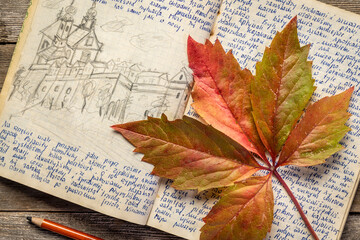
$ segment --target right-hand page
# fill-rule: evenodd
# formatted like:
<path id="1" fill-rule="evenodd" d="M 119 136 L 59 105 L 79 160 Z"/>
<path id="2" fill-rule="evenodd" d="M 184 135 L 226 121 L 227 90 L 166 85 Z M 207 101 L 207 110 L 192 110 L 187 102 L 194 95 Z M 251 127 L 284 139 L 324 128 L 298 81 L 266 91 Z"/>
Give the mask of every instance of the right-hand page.
<path id="1" fill-rule="evenodd" d="M 250 69 L 255 74 L 255 63 L 262 60 L 262 54 L 265 48 L 269 46 L 277 31 L 281 31 L 292 18 L 297 16 L 299 37 L 301 46 L 311 44 L 309 60 L 313 62 L 312 74 L 317 88 L 311 101 L 316 101 L 322 97 L 337 94 L 355 85 L 355 89 L 350 104 L 349 111 L 352 115 L 347 124 L 352 129 L 340 143 L 346 148 L 327 159 L 325 164 L 305 168 L 290 166 L 278 168 L 279 172 L 298 200 L 310 222 L 320 239 L 339 239 L 357 187 L 360 166 L 358 160 L 360 139 L 359 114 L 359 90 L 360 74 L 359 70 L 360 54 L 360 16 L 330 6 L 316 1 L 287 1 L 270 0 L 266 1 L 254 0 L 223 1 L 211 39 L 212 43 L 218 38 L 226 51 L 232 50 L 241 67 Z M 201 194 L 194 197 L 194 192 L 187 192 L 183 193 L 172 189 L 168 184 L 160 188 L 150 221 L 157 221 L 157 226 L 163 222 L 181 231 L 187 231 L 187 235 L 181 234 L 190 239 L 198 238 L 200 228 L 202 224 L 202 220 L 216 201 L 215 196 Z M 312 239 L 311 235 L 292 201 L 278 181 L 274 177 L 273 184 L 275 201 L 274 218 L 271 232 L 267 235 L 267 239 Z M 197 117 L 189 106 L 185 114 L 193 117 Z M 176 203 L 174 208 L 168 201 Z"/>
<path id="2" fill-rule="evenodd" d="M 325 164 L 307 168 L 289 167 L 278 168 L 279 172 L 288 184 L 303 208 L 310 222 L 320 239 L 339 239 L 358 183 L 359 165 L 358 161 L 360 137 L 358 124 L 360 120 L 358 107 L 360 74 L 359 70 L 360 54 L 360 16 L 319 2 L 306 0 L 298 1 L 258 1 L 239 0 L 235 1 L 223 1 L 221 13 L 218 19 L 213 37 L 219 39 L 226 50 L 232 49 L 234 55 L 242 68 L 247 68 L 255 74 L 255 65 L 257 61 L 261 61 L 265 47 L 269 47 L 270 43 L 277 31 L 282 30 L 287 23 L 295 16 L 297 16 L 298 26 L 298 34 L 301 46 L 311 44 L 309 60 L 313 61 L 313 68 L 312 73 L 317 88 L 312 99 L 317 100 L 321 97 L 337 94 L 354 85 L 355 87 L 349 109 L 352 115 L 347 125 L 353 129 L 342 139 L 342 144 L 346 149 L 330 157 Z M 286 193 L 277 180 L 273 180 L 273 184 L 275 200 L 274 219 L 271 232 L 267 239 L 312 239 L 310 234 L 295 207 Z"/>

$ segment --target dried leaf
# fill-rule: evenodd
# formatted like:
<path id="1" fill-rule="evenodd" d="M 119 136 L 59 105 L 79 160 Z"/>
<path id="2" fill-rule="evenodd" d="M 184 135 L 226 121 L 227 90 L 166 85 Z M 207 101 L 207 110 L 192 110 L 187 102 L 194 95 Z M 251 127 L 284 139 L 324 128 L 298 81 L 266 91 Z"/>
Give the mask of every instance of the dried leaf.
<path id="1" fill-rule="evenodd" d="M 235 140 L 241 144 L 250 151 L 254 152 L 261 156 L 265 156 L 265 148 L 260 139 L 251 113 L 250 90 L 250 86 L 253 76 L 250 71 L 246 69 L 242 70 L 231 52 L 226 53 L 218 40 L 213 44 L 208 40 L 204 45 L 196 42 L 190 37 L 188 39 L 188 53 L 189 65 L 193 70 L 195 84 L 193 90 L 192 95 L 194 102 L 192 105 L 196 111 L 206 122 Z"/>
<path id="2" fill-rule="evenodd" d="M 300 47 L 297 32 L 296 17 L 294 17 L 282 32 L 278 32 L 272 42 L 270 48 L 266 48 L 263 57 L 262 62 L 258 62 L 256 66 L 256 75 L 251 84 L 251 99 L 253 110 L 253 114 L 258 131 L 263 142 L 270 153 L 273 159 L 277 156 L 286 139 L 300 117 L 312 94 L 315 89 L 311 73 L 312 63 L 307 60 L 310 45 Z"/>
<path id="3" fill-rule="evenodd" d="M 324 163 L 326 159 L 339 150 L 343 149 L 343 146 L 338 143 L 350 129 L 350 128 L 344 125 L 350 116 L 347 110 L 354 86 L 346 91 L 331 97 L 326 97 L 313 104 L 308 107 L 304 116 L 296 127 L 291 133 L 284 146 L 280 156 L 278 164 L 281 165 L 286 165 L 309 166 Z"/>
<path id="4" fill-rule="evenodd" d="M 326 97 L 308 107 L 304 116 L 300 118 L 315 88 L 311 73 L 311 62 L 307 61 L 309 46 L 300 47 L 297 35 L 296 16 L 272 41 L 270 48 L 266 48 L 262 61 L 257 63 L 255 77 L 246 69 L 242 70 L 231 52 L 226 53 L 218 40 L 214 45 L 208 41 L 204 44 L 197 43 L 189 36 L 188 45 L 189 66 L 193 69 L 195 84 L 192 94 L 194 101 L 193 106 L 199 115 L 211 126 L 203 124 L 185 116 L 182 120 L 168 121 L 164 114 L 161 119 L 152 118 L 142 121 L 116 125 L 112 127 L 118 131 L 136 147 L 135 151 L 144 154 L 143 160 L 154 165 L 153 175 L 174 179 L 174 187 L 180 189 L 194 189 L 201 190 L 220 187 L 228 187 L 221 199 L 204 219 L 206 224 L 202 227 L 201 239 L 263 239 L 270 230 L 273 217 L 274 201 L 270 178 L 274 175 L 284 187 L 300 213 L 314 238 L 319 240 L 291 190 L 276 169 L 284 165 L 310 166 L 323 163 L 328 156 L 343 148 L 339 143 L 349 128 L 344 125 L 350 115 L 346 111 L 354 88 L 332 97 Z M 262 168 L 270 173 L 266 176 L 251 176 Z M 272 164 L 266 159 L 266 150 L 270 153 Z M 263 159 L 256 159 L 249 151 L 257 154 Z M 256 160 L 265 162 L 268 166 L 261 166 Z M 279 153 L 279 160 L 275 162 Z"/>
<path id="5" fill-rule="evenodd" d="M 271 173 L 266 176 L 260 177 L 254 177 L 239 183 L 233 186 L 228 188 L 219 201 L 212 209 L 207 216 L 203 219 L 206 224 L 201 229 L 202 234 L 200 239 L 205 240 L 211 240 L 215 239 L 222 240 L 226 239 L 247 240 L 252 239 L 250 240 L 264 239 L 268 231 L 270 231 L 273 218 L 274 201 L 271 180 Z"/>
<path id="6" fill-rule="evenodd" d="M 207 189 L 232 185 L 236 182 L 247 178 L 257 171 L 259 166 L 251 154 L 243 147 L 222 133 L 193 119 L 186 117 L 182 120 L 168 121 L 164 114 L 161 119 L 151 118 L 147 120 L 116 125 L 112 128 L 118 131 L 130 142 L 136 147 L 135 152 L 139 152 L 144 154 L 143 161 L 153 164 L 154 166 L 153 174 L 175 180 L 173 186 L 178 189 L 196 189 L 200 191 Z"/>

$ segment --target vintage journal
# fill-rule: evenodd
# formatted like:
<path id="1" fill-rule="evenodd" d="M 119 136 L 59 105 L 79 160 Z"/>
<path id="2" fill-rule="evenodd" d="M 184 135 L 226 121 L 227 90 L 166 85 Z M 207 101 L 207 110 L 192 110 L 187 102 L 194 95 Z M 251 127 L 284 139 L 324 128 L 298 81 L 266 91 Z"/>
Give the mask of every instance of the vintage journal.
<path id="1" fill-rule="evenodd" d="M 112 130 L 111 125 L 160 116 L 163 112 L 171 119 L 180 118 L 185 114 L 193 117 L 197 115 L 191 107 L 192 72 L 188 69 L 186 43 L 188 35 L 203 43 L 208 37 L 213 41 L 218 38 L 227 51 L 231 49 L 242 67 L 255 71 L 255 62 L 261 60 L 263 50 L 269 45 L 276 32 L 281 30 L 294 16 L 298 16 L 298 34 L 302 45 L 312 43 L 309 58 L 313 63 L 313 75 L 317 87 L 312 100 L 337 93 L 355 85 L 349 111 L 353 115 L 347 123 L 352 129 L 341 142 L 346 148 L 329 158 L 326 164 L 301 169 L 293 166 L 287 166 L 279 171 L 298 199 L 320 239 L 339 239 L 357 187 L 360 167 L 358 160 L 360 140 L 359 93 L 360 71 L 360 16 L 311 0 L 289 1 L 225 0 L 32 0 L 12 61 L 1 96 L 2 112 L 0 119 L 0 176 L 7 178 L 111 216 L 139 224 L 146 224 L 188 239 L 198 239 L 203 217 L 207 214 L 218 199 L 219 190 L 201 192 L 176 190 L 170 187 L 171 181 L 150 175 L 153 166 L 140 161 L 142 156 L 132 152 L 134 147 Z M 266 239 L 312 239 L 310 234 L 290 199 L 277 181 L 273 180 L 275 203 L 273 226 Z"/>

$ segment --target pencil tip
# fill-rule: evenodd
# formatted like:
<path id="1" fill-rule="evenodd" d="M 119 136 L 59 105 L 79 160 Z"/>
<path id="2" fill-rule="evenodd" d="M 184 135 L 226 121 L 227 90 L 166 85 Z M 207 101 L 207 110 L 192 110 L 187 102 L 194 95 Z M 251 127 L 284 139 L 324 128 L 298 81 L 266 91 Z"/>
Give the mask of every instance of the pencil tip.
<path id="1" fill-rule="evenodd" d="M 30 223 L 32 221 L 32 217 L 28 217 L 30 216 L 26 217 L 26 218 Z"/>

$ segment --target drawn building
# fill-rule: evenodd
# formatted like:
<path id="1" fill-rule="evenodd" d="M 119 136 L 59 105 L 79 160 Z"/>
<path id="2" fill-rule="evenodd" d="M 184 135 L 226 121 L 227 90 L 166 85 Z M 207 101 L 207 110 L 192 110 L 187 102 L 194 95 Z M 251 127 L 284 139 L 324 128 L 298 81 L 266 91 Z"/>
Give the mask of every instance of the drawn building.
<path id="1" fill-rule="evenodd" d="M 74 0 L 70 6 L 66 7 L 64 14 L 63 10 L 59 13 L 55 22 L 41 31 L 42 37 L 37 52 L 34 64 L 39 65 L 49 65 L 55 62 L 59 64 L 66 62 L 71 65 L 79 61 L 80 62 L 84 63 L 96 61 L 98 55 L 103 45 L 98 39 L 95 30 L 96 17 L 95 2 L 83 18 L 80 25 L 74 25 L 74 16 L 76 12 L 76 8 L 73 6 Z"/>
<path id="2" fill-rule="evenodd" d="M 25 79 L 33 84 L 33 92 L 26 94 L 30 95 L 20 99 L 27 99 L 27 108 L 40 105 L 51 110 L 74 109 L 81 113 L 96 114 L 101 118 L 117 122 L 123 122 L 144 119 L 149 116 L 158 117 L 164 112 L 176 113 L 173 117 L 179 117 L 187 100 L 188 93 L 190 89 L 191 75 L 184 67 L 174 76 L 170 78 L 168 73 L 146 70 L 140 64 L 117 60 L 99 61 L 98 57 L 104 45 L 98 39 L 96 32 L 96 3 L 94 2 L 83 17 L 80 24 L 76 24 L 74 18 L 76 11 L 73 1 L 69 6 L 59 12 L 55 21 L 41 31 L 41 38 L 35 58 Z"/>

